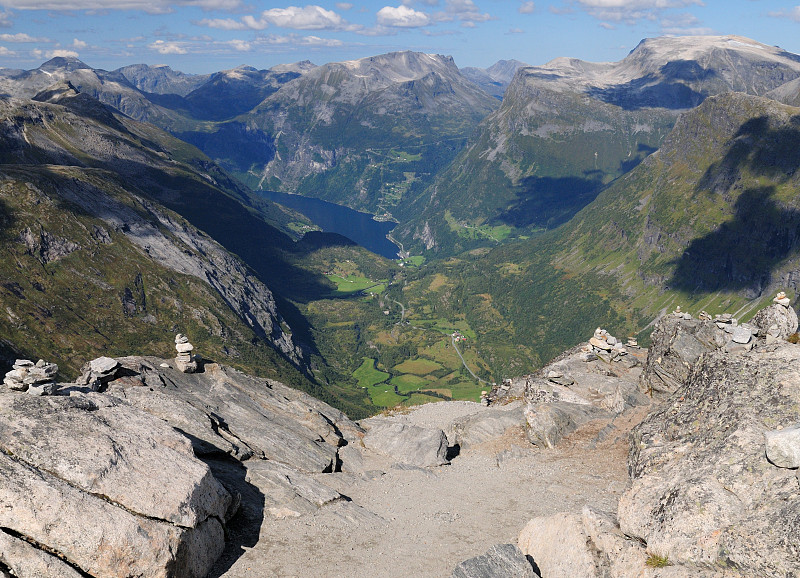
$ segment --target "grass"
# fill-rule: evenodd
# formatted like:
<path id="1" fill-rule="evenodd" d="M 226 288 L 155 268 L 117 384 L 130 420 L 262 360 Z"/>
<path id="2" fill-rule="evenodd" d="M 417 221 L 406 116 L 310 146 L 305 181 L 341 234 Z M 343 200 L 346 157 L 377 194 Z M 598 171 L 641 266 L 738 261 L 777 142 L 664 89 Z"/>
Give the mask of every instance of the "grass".
<path id="1" fill-rule="evenodd" d="M 417 375 L 411 374 L 402 374 L 392 378 L 390 383 L 395 386 L 400 393 L 407 393 L 412 391 L 416 391 L 422 388 L 430 385 L 430 381 Z"/>
<path id="2" fill-rule="evenodd" d="M 362 276 L 350 275 L 343 277 L 332 273 L 328 278 L 337 284 L 337 288 L 334 292 L 335 295 L 348 295 L 370 289 L 374 292 L 380 293 L 386 286 L 386 280 L 375 281 Z"/>
<path id="3" fill-rule="evenodd" d="M 395 366 L 393 370 L 403 373 L 413 374 L 419 376 L 423 376 L 443 368 L 438 362 L 422 358 L 417 358 L 419 359 L 407 360 Z"/>
<path id="4" fill-rule="evenodd" d="M 667 556 L 661 556 L 654 554 L 650 554 L 645 563 L 647 567 L 652 568 L 663 568 L 671 565 L 669 561 Z"/>
<path id="5" fill-rule="evenodd" d="M 375 366 L 376 359 L 365 357 L 361 365 L 352 374 L 358 381 L 358 386 L 369 388 L 377 384 L 385 382 L 390 376 L 390 374 L 377 370 Z"/>

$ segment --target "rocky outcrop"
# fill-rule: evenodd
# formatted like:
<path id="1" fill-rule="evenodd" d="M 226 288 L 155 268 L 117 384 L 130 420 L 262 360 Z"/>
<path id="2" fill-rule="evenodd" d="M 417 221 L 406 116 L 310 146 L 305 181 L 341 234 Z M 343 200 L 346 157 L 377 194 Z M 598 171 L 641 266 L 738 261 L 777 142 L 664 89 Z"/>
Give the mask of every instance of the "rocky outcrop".
<path id="1" fill-rule="evenodd" d="M 540 578 L 517 545 L 511 544 L 502 544 L 493 546 L 483 555 L 466 560 L 458 565 L 452 573 L 452 578 Z"/>
<path id="2" fill-rule="evenodd" d="M 20 537 L 43 552 L 54 553 L 92 576 L 205 576 L 224 546 L 223 526 L 232 497 L 211 474 L 207 466 L 194 457 L 190 442 L 162 421 L 109 396 L 93 393 L 38 398 L 8 391 L 0 394 L 0 528 L 13 537 Z M 32 564 L 30 554 L 16 548 L 24 558 L 12 561 L 9 566 Z"/>
<path id="3" fill-rule="evenodd" d="M 648 550 L 669 558 L 675 564 L 704 567 L 735 568 L 743 575 L 784 576 L 800 571 L 800 543 L 795 539 L 800 526 L 797 504 L 800 493 L 796 471 L 779 468 L 769 462 L 765 454 L 765 433 L 796 423 L 800 383 L 796 368 L 800 362 L 800 347 L 785 342 L 733 356 L 721 351 L 706 354 L 682 387 L 634 430 L 628 462 L 632 485 L 619 502 L 619 518 L 622 531 L 646 543 Z"/>

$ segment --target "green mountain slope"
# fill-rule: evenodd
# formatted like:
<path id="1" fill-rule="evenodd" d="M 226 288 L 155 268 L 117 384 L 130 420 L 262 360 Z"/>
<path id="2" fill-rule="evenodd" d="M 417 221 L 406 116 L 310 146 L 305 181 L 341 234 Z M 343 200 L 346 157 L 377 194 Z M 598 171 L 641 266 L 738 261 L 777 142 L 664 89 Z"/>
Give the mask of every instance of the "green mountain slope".
<path id="1" fill-rule="evenodd" d="M 494 227 L 510 227 L 512 233 L 527 234 L 561 225 L 594 199 L 606 184 L 630 170 L 660 146 L 680 111 L 695 107 L 709 96 L 735 90 L 760 95 L 800 77 L 800 56 L 738 37 L 654 38 L 644 41 L 619 63 L 596 64 L 561 57 L 544 66 L 521 68 L 508 89 L 501 108 L 484 121 L 472 142 L 416 201 L 409 212 L 411 222 L 401 226 L 395 234 L 409 246 L 451 254 L 471 247 L 496 245 L 496 235 L 474 235 L 472 229 L 490 231 Z"/>
<path id="2" fill-rule="evenodd" d="M 682 115 L 660 149 L 609 187 L 564 226 L 532 240 L 513 242 L 492 250 L 482 249 L 461 255 L 430 271 L 418 283 L 422 287 L 436 274 L 446 274 L 454 288 L 449 295 L 418 291 L 419 302 L 435 307 L 461 308 L 477 333 L 482 356 L 491 361 L 495 377 L 527 371 L 586 337 L 600 324 L 619 336 L 636 335 L 646 339 L 648 325 L 655 317 L 680 305 L 686 312 L 732 313 L 744 320 L 781 290 L 796 296 L 800 279 L 800 147 L 800 110 L 763 98 L 730 93 L 707 99 L 699 108 Z"/>

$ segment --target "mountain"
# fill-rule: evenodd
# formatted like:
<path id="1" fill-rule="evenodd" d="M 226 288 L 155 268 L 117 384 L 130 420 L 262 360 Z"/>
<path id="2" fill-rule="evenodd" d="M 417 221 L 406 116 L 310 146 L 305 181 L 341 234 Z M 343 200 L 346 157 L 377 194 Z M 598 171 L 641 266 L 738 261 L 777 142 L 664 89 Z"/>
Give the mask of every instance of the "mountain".
<path id="1" fill-rule="evenodd" d="M 508 86 L 519 68 L 530 66 L 517 60 L 501 60 L 486 69 L 471 67 L 466 67 L 461 69 L 461 73 L 469 80 L 484 90 L 484 91 L 501 100 Z"/>
<path id="2" fill-rule="evenodd" d="M 278 72 L 271 70 L 258 70 L 249 66 L 240 66 L 234 69 L 215 73 L 209 76 L 208 80 L 187 95 L 185 101 L 193 118 L 209 120 L 227 120 L 249 111 L 287 82 L 301 76 L 303 68 Z"/>
<path id="3" fill-rule="evenodd" d="M 533 239 L 511 242 L 491 250 L 487 248 L 470 251 L 432 269 L 405 291 L 409 303 L 434 308 L 444 316 L 460 309 L 478 336 L 482 356 L 492 362 L 494 375 L 533 368 L 577 342 L 597 325 L 646 339 L 647 324 L 655 317 L 679 306 L 696 316 L 701 309 L 713 314 L 728 312 L 745 321 L 781 289 L 793 297 L 800 293 L 800 201 L 796 193 L 800 184 L 800 110 L 769 99 L 738 93 L 727 93 L 708 98 L 698 107 L 681 115 L 659 150 L 607 188 L 563 226 Z M 423 291 L 439 275 L 435 291 Z"/>
<path id="4" fill-rule="evenodd" d="M 496 101 L 462 76 L 450 57 L 410 52 L 401 52 L 317 67 L 285 85 L 251 111 L 237 119 L 263 152 L 255 155 L 251 149 L 232 150 L 221 162 L 252 187 L 297 192 L 377 213 L 400 210 L 406 199 L 452 158 L 481 119 L 497 107 Z"/>
<path id="5" fill-rule="evenodd" d="M 169 66 L 165 65 L 150 66 L 145 64 L 135 64 L 122 67 L 114 71 L 122 75 L 134 86 L 143 92 L 163 95 L 168 94 L 174 94 L 180 96 L 185 96 L 209 80 L 210 75 L 194 75 L 172 70 Z"/>
<path id="6" fill-rule="evenodd" d="M 0 322 L 5 352 L 34 354 L 57 361 L 63 369 L 76 370 L 74 356 L 107 351 L 129 350 L 143 345 L 167 355 L 173 347 L 171 335 L 180 330 L 193 335 L 206 355 L 223 358 L 301 383 L 305 355 L 278 311 L 276 300 L 261 276 L 209 235 L 208 221 L 237 211 L 252 243 L 257 229 L 262 239 L 283 237 L 237 198 L 241 193 L 202 154 L 151 126 L 134 122 L 66 84 L 59 84 L 32 100 L 3 100 L 0 126 L 2 187 L 0 197 L 4 257 L 0 300 L 8 314 Z"/>
<path id="7" fill-rule="evenodd" d="M 521 68 L 506 93 L 501 107 L 483 122 L 476 136 L 413 207 L 413 222 L 401 227 L 395 235 L 408 245 L 449 252 L 481 244 L 492 244 L 491 227 L 504 227 L 524 234 L 561 225 L 596 196 L 607 183 L 630 170 L 661 145 L 681 110 L 688 110 L 713 95 L 735 90 L 760 96 L 800 77 L 800 56 L 736 36 L 661 38 L 643 40 L 625 59 L 616 63 L 589 63 L 575 59 L 559 58 L 543 66 Z M 472 230 L 482 228 L 490 233 L 476 236 Z"/>

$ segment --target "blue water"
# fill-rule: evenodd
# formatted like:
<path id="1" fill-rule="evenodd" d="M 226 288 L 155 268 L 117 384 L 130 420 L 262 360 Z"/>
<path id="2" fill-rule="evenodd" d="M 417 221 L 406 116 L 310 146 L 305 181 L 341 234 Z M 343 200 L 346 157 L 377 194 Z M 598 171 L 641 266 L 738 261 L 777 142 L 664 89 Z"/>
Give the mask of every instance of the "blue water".
<path id="1" fill-rule="evenodd" d="M 396 223 L 375 221 L 370 214 L 359 212 L 347 207 L 316 199 L 302 196 L 270 191 L 259 191 L 268 199 L 300 212 L 325 231 L 337 233 L 347 237 L 361 246 L 375 253 L 390 259 L 396 259 L 399 248 L 385 237 L 395 227 Z"/>

